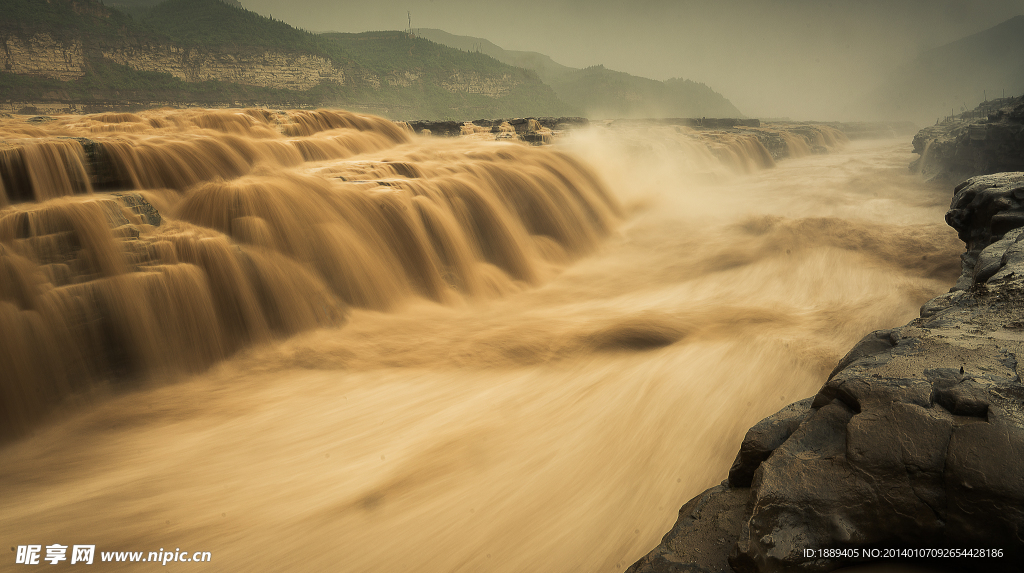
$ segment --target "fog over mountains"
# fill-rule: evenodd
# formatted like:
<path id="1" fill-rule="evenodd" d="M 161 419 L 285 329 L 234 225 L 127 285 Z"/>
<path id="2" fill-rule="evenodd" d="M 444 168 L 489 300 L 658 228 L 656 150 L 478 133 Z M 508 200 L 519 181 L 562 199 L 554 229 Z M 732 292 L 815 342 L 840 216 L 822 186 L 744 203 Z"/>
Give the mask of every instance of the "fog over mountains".
<path id="1" fill-rule="evenodd" d="M 525 0 L 513 3 L 460 0 L 382 0 L 372 3 L 326 0 L 240 0 L 245 7 L 312 31 L 354 31 L 398 29 L 412 28 L 437 28 L 453 34 L 484 38 L 505 49 L 538 52 L 563 65 L 578 68 L 599 66 L 657 80 L 684 78 L 703 83 L 724 96 L 747 115 L 761 117 L 789 116 L 795 119 L 857 119 L 878 111 L 865 104 L 890 76 L 924 52 L 996 26 L 1024 12 L 1023 0 L 992 0 L 981 2 L 962 0 L 769 1 L 641 0 L 631 3 L 571 0 L 553 1 Z M 965 102 L 970 108 L 984 97 L 980 94 Z"/>
<path id="2" fill-rule="evenodd" d="M 941 117 L 973 109 L 983 98 L 992 99 L 1024 93 L 1024 16 L 1018 16 L 992 28 L 927 51 L 891 74 L 865 104 L 876 105 L 884 118 L 909 117 L 921 123 L 929 123 L 935 115 Z"/>

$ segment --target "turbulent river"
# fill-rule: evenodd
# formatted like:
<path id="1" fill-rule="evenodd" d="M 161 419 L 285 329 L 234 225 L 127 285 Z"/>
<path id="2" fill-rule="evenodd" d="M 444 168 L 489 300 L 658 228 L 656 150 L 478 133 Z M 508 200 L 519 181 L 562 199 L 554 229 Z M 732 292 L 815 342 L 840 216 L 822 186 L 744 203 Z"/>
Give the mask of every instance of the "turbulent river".
<path id="1" fill-rule="evenodd" d="M 447 140 L 410 135 L 389 123 L 346 115 L 159 111 L 134 116 L 65 118 L 41 127 L 4 119 L 6 202 L 0 220 L 5 288 L 0 289 L 5 444 L 0 452 L 0 537 L 9 546 L 94 544 L 97 551 L 211 552 L 212 564 L 168 563 L 176 569 L 230 571 L 619 572 L 659 543 L 683 501 L 724 479 L 746 428 L 781 407 L 815 392 L 848 348 L 870 330 L 902 325 L 956 280 L 961 244 L 943 221 L 950 191 L 926 186 L 907 170 L 911 148 L 905 140 L 832 142 L 830 152 L 772 162 L 750 139 L 713 138 L 673 128 L 583 130 L 541 148 L 471 136 Z M 109 165 L 108 184 L 134 189 L 161 214 L 161 225 L 105 198 L 98 178 L 83 179 L 88 147 Z"/>

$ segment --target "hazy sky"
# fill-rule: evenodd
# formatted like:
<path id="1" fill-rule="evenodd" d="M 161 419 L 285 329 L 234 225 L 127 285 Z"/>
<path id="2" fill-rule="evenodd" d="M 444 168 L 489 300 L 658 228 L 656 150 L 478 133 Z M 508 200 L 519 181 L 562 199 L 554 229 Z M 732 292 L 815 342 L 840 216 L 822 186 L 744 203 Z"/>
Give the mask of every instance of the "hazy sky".
<path id="1" fill-rule="evenodd" d="M 577 67 L 602 64 L 609 68 L 661 80 L 677 76 L 705 83 L 731 100 L 747 116 L 789 116 L 795 119 L 849 119 L 851 104 L 874 86 L 881 74 L 914 57 L 919 50 L 941 45 L 980 31 L 1024 13 L 1024 0 L 632 0 L 361 0 L 239 0 L 247 8 L 312 31 L 354 31 L 407 29 L 407 12 L 411 12 L 413 28 L 438 28 L 454 34 L 483 37 L 504 48 L 541 52 L 566 65 Z"/>

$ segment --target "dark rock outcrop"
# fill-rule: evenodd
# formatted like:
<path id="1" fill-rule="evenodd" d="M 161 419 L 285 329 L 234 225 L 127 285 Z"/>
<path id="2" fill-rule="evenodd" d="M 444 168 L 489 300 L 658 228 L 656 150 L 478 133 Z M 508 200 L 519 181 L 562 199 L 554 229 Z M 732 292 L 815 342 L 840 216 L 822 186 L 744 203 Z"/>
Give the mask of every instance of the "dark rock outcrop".
<path id="1" fill-rule="evenodd" d="M 987 282 L 991 278 L 1000 279 L 1011 276 L 1024 276 L 1024 245 L 1017 244 L 1024 226 L 1024 171 L 973 178 L 957 186 L 950 210 L 946 213 L 946 222 L 957 231 L 960 239 L 965 243 L 967 250 L 962 256 L 962 272 L 955 289 L 964 290 Z"/>
<path id="2" fill-rule="evenodd" d="M 439 121 L 417 120 L 406 121 L 410 128 L 419 133 L 426 129 L 430 135 L 452 137 L 462 135 L 464 126 L 490 128 L 493 133 L 498 133 L 502 124 L 508 123 L 518 135 L 536 130 L 537 126 L 553 130 L 562 130 L 589 126 L 589 119 L 578 117 L 536 117 L 534 118 L 480 119 L 466 122 L 462 121 Z"/>
<path id="3" fill-rule="evenodd" d="M 515 139 L 536 145 L 550 143 L 554 137 L 566 130 L 589 126 L 589 119 L 578 117 L 535 117 L 537 118 L 481 119 L 466 122 L 458 121 L 433 121 L 417 120 L 402 122 L 415 132 L 433 136 L 454 137 L 470 133 L 488 132 L 495 134 L 497 139 Z"/>
<path id="4" fill-rule="evenodd" d="M 134 188 L 130 177 L 119 168 L 107 149 L 101 142 L 82 137 L 74 138 L 81 144 L 84 155 L 84 163 L 94 190 L 101 191 Z"/>
<path id="5" fill-rule="evenodd" d="M 1024 170 L 1024 97 L 993 100 L 985 103 L 973 110 L 939 124 L 921 130 L 913 139 L 914 151 L 921 156 L 910 165 L 912 170 L 944 183 L 956 184 L 972 176 L 1002 172 Z"/>
<path id="6" fill-rule="evenodd" d="M 756 469 L 780 446 L 790 437 L 804 419 L 809 415 L 812 399 L 808 398 L 785 407 L 775 414 L 763 420 L 750 429 L 743 440 L 740 450 L 729 472 L 728 484 L 734 487 L 750 488 Z"/>
<path id="7" fill-rule="evenodd" d="M 109 195 L 116 197 L 123 207 L 128 209 L 140 217 L 142 223 L 154 226 L 161 226 L 162 218 L 158 210 L 141 194 L 137 192 L 114 192 Z"/>
<path id="8" fill-rule="evenodd" d="M 733 487 L 727 481 L 722 484 L 709 489 L 689 501 L 680 509 L 678 520 L 670 532 L 665 535 L 661 545 L 628 568 L 627 573 L 709 573 L 729 570 L 728 559 L 729 552 L 736 543 L 747 516 L 746 508 L 750 499 L 750 489 L 745 487 Z"/>
<path id="9" fill-rule="evenodd" d="M 708 490 L 684 506 L 678 522 L 660 546 L 629 568 L 636 573 L 735 571 L 741 573 L 795 571 L 828 571 L 847 565 L 877 560 L 908 560 L 972 571 L 1019 571 L 1024 558 L 1024 387 L 1018 372 L 1018 358 L 1024 354 L 1024 242 L 1024 228 L 1009 225 L 1023 215 L 1024 173 L 1006 173 L 974 178 L 957 187 L 947 219 L 967 245 L 962 276 L 954 290 L 923 305 L 920 318 L 902 327 L 868 334 L 843 359 L 815 397 L 791 405 L 753 427 L 745 438 L 726 483 Z M 926 558 L 937 551 L 943 558 Z"/>

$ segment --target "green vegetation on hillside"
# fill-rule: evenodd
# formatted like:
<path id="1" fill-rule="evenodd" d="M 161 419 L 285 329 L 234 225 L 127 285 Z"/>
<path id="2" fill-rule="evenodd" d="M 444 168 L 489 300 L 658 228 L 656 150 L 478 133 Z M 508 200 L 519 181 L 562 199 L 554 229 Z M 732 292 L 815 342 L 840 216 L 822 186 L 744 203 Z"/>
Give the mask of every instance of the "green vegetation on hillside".
<path id="1" fill-rule="evenodd" d="M 481 52 L 509 65 L 526 68 L 535 71 L 542 80 L 553 88 L 558 98 L 592 118 L 693 117 L 745 117 L 727 99 L 704 84 L 682 79 L 671 79 L 663 82 L 606 69 L 599 65 L 580 70 L 559 64 L 546 55 L 534 52 L 506 50 L 484 39 L 450 34 L 437 29 L 417 29 L 418 35 L 454 48 L 471 52 Z"/>
<path id="2" fill-rule="evenodd" d="M 145 13 L 143 20 L 154 29 L 166 35 L 177 43 L 187 46 L 201 46 L 205 48 L 241 48 L 245 47 L 279 51 L 298 51 L 327 56 L 317 35 L 294 28 L 284 22 L 265 17 L 253 12 L 228 5 L 218 0 L 165 0 Z"/>
<path id="3" fill-rule="evenodd" d="M 531 71 L 506 65 L 485 54 L 464 52 L 398 31 L 353 33 L 330 33 L 321 35 L 335 53 L 345 53 L 364 70 L 378 76 L 381 86 L 375 92 L 376 102 L 367 103 L 383 115 L 399 118 L 450 119 L 470 119 L 484 117 L 571 115 L 577 111 L 559 100 L 553 90 L 545 84 Z M 448 90 L 442 86 L 447 82 L 468 81 L 474 73 L 478 78 L 516 84 L 509 92 L 499 97 Z"/>
<path id="4" fill-rule="evenodd" d="M 481 53 L 468 53 L 398 31 L 351 33 L 327 33 L 320 36 L 338 50 L 349 55 L 362 66 L 378 74 L 389 74 L 397 71 L 414 70 L 430 73 L 458 71 L 500 76 L 504 74 L 513 74 L 525 80 L 539 80 L 536 75 L 526 70 L 509 66 Z"/>
<path id="5" fill-rule="evenodd" d="M 578 70 L 558 63 L 548 56 L 537 52 L 526 51 L 506 50 L 485 39 L 468 36 L 462 36 L 451 34 L 442 30 L 426 28 L 413 30 L 416 36 L 447 46 L 467 52 L 476 52 L 488 55 L 497 60 L 512 66 L 528 69 L 536 72 L 543 82 L 550 84 L 551 80 L 560 78 L 567 74 Z"/>
<path id="6" fill-rule="evenodd" d="M 69 38 L 108 38 L 113 35 L 138 33 L 143 30 L 131 17 L 118 11 L 106 8 L 102 3 L 94 1 L 50 0 L 2 0 L 0 23 L 0 35 L 12 34 L 24 37 L 40 32 L 45 32 L 58 39 Z"/>
<path id="7" fill-rule="evenodd" d="M 105 5 L 135 17 L 143 17 L 150 9 L 166 0 L 103 0 Z M 238 0 L 219 0 L 222 2 L 238 8 L 245 8 Z"/>
<path id="8" fill-rule="evenodd" d="M 0 36 L 15 34 L 23 37 L 44 31 L 62 43 L 83 42 L 86 75 L 74 82 L 0 72 L 0 98 L 28 102 L 64 101 L 87 105 L 91 102 L 183 102 L 203 104 L 258 103 L 269 105 L 328 105 L 352 108 L 404 119 L 470 119 L 489 116 L 568 115 L 577 111 L 566 105 L 531 71 L 506 65 L 484 54 L 463 52 L 400 32 L 373 32 L 358 34 L 313 34 L 219 0 L 168 0 L 148 8 L 149 0 L 121 0 L 133 10 L 132 17 L 93 0 L 2 0 L 13 7 L 0 25 Z M 328 80 L 306 91 L 264 88 L 221 81 L 185 82 L 167 73 L 137 70 L 103 59 L 104 48 L 123 48 L 127 43 L 141 53 L 153 47 L 175 45 L 197 51 L 257 58 L 266 50 L 289 55 L 309 54 L 326 58 L 345 74 L 344 86 Z"/>
<path id="9" fill-rule="evenodd" d="M 271 105 L 337 105 L 369 110 L 393 117 L 426 119 L 587 114 L 591 117 L 649 117 L 742 116 L 725 98 L 704 85 L 686 80 L 655 81 L 596 66 L 582 70 L 566 67 L 537 52 L 506 51 L 483 39 L 450 35 L 438 30 L 421 30 L 419 35 L 393 31 L 383 32 L 314 34 L 245 9 L 234 0 L 120 0 L 113 4 L 132 11 L 130 16 L 95 0 L 4 0 L 4 18 L 0 23 L 0 37 L 13 34 L 24 38 L 43 31 L 62 43 L 82 42 L 85 57 L 85 77 L 70 82 L 0 73 L 0 97 L 19 101 L 104 100 L 216 102 L 257 101 Z M 294 55 L 306 54 L 325 58 L 344 74 L 345 85 L 328 80 L 308 91 L 262 88 L 219 81 L 185 82 L 165 73 L 138 71 L 103 59 L 104 47 L 121 48 L 127 44 L 142 52 L 153 46 L 175 45 L 193 50 L 255 58 L 266 51 Z M 457 47 L 450 47 L 419 36 L 430 35 Z"/>

